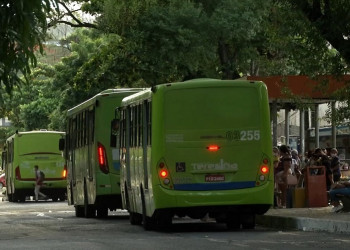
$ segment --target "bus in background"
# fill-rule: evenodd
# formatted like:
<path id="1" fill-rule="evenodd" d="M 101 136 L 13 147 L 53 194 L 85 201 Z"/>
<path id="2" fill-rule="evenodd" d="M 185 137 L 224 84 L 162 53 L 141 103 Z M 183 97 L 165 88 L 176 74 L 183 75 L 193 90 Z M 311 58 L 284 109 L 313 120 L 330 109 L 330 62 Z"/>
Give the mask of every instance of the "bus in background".
<path id="1" fill-rule="evenodd" d="M 36 178 L 33 166 L 38 165 L 40 170 L 45 173 L 45 179 L 41 191 L 54 201 L 60 200 L 62 201 L 66 199 L 66 177 L 67 171 L 62 154 L 59 150 L 58 145 L 59 140 L 65 136 L 64 132 L 40 130 L 41 131 L 17 132 L 6 140 L 3 153 L 2 155 L 3 159 L 2 163 L 5 170 L 6 184 L 6 191 L 9 202 L 15 202 L 19 201 L 24 202 L 27 196 L 34 196 L 34 190 Z"/>
<path id="2" fill-rule="evenodd" d="M 115 139 L 118 132 L 118 124 L 114 121 L 115 109 L 120 104 L 122 99 L 127 96 L 135 93 L 143 89 L 109 89 L 100 93 L 88 100 L 74 107 L 67 112 L 67 125 L 65 141 L 60 141 L 60 150 L 64 150 L 64 153 L 68 169 L 67 192 L 68 204 L 75 206 L 75 213 L 77 217 L 92 217 L 96 216 L 96 211 L 98 217 L 103 217 L 108 216 L 108 210 L 115 210 L 121 207 L 120 184 L 120 173 L 119 148 L 116 147 L 116 141 L 111 141 L 111 138 Z"/>
<path id="3" fill-rule="evenodd" d="M 272 143 L 270 125 L 269 103 L 266 86 L 263 82 L 253 81 L 202 79 L 196 79 L 189 81 L 159 85 L 152 88 L 124 98 L 116 118 L 120 120 L 121 187 L 123 207 L 129 211 L 131 224 L 142 224 L 146 230 L 156 227 L 166 227 L 171 225 L 173 216 L 187 216 L 198 219 L 208 216 L 220 223 L 226 223 L 228 229 L 255 228 L 255 214 L 264 214 L 273 203 L 274 182 L 272 162 Z"/>

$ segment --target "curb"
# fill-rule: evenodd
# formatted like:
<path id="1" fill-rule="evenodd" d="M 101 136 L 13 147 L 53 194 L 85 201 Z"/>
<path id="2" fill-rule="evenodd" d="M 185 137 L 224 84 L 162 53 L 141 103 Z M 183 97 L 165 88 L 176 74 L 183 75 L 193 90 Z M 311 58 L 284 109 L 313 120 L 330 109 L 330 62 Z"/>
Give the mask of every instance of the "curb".
<path id="1" fill-rule="evenodd" d="M 343 233 L 350 234 L 350 221 L 338 221 L 322 219 L 318 219 L 301 217 L 286 217 L 278 216 L 260 215 L 256 215 L 256 223 L 263 226 L 284 230 L 289 229 L 299 230 L 306 231 L 320 231 L 334 233 Z"/>

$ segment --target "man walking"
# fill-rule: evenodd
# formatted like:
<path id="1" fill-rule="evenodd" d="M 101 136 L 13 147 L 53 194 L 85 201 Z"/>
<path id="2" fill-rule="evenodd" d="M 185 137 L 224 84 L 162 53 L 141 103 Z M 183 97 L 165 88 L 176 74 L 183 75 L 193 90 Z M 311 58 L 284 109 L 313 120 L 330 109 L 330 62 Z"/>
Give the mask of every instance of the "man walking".
<path id="1" fill-rule="evenodd" d="M 34 167 L 36 180 L 34 192 L 35 196 L 35 200 L 36 202 L 38 201 L 38 197 L 39 195 L 43 196 L 46 201 L 47 197 L 45 194 L 44 194 L 40 192 L 41 187 L 43 184 L 43 177 L 40 170 L 39 169 L 38 165 L 35 165 Z"/>

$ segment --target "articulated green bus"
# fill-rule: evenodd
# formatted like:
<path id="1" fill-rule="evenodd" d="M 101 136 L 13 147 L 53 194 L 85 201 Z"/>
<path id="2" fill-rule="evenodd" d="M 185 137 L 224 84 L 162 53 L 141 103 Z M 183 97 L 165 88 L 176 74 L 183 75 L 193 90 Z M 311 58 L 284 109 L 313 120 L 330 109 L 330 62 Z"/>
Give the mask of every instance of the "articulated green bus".
<path id="1" fill-rule="evenodd" d="M 159 85 L 152 88 L 124 98 L 117 114 L 120 124 L 121 187 L 123 207 L 129 211 L 131 224 L 143 224 L 146 230 L 159 226 L 163 227 L 171 224 L 173 216 L 187 216 L 198 219 L 208 216 L 226 224 L 230 229 L 245 228 L 255 228 L 255 215 L 265 213 L 273 203 L 273 192 L 274 188 L 272 162 L 272 146 L 267 88 L 263 82 L 236 80 L 197 79 L 189 81 Z"/>
<path id="2" fill-rule="evenodd" d="M 59 150 L 58 145 L 59 140 L 64 137 L 65 132 L 49 131 L 43 131 L 18 132 L 7 139 L 2 156 L 3 158 L 3 168 L 5 169 L 6 183 L 6 191 L 9 202 L 15 202 L 19 201 L 24 202 L 27 196 L 34 196 L 35 178 L 34 166 L 38 165 L 40 170 L 45 173 L 45 179 L 41 191 L 54 201 L 66 199 L 66 177 L 67 171 L 62 154 Z"/>
<path id="3" fill-rule="evenodd" d="M 100 93 L 88 100 L 67 111 L 67 126 L 65 144 L 61 140 L 60 147 L 61 150 L 65 150 L 65 154 L 68 170 L 67 192 L 68 202 L 69 205 L 75 205 L 76 217 L 93 217 L 97 214 L 98 217 L 104 217 L 108 215 L 108 210 L 115 210 L 121 207 L 120 184 L 120 172 L 119 149 L 116 145 L 116 141 L 110 140 L 116 138 L 118 124 L 114 122 L 115 107 L 122 102 L 120 101 L 127 96 L 135 93 L 143 89 L 109 89 Z"/>

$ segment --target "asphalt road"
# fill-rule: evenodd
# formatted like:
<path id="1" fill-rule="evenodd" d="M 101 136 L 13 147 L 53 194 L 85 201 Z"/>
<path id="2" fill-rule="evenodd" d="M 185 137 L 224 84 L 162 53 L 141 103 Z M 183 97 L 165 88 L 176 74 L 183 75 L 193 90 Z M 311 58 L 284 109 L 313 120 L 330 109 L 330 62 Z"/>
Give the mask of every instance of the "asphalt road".
<path id="1" fill-rule="evenodd" d="M 212 222 L 204 222 L 187 218 L 181 219 L 175 219 L 171 230 L 167 232 L 151 231 L 146 231 L 140 226 L 134 226 L 129 223 L 128 212 L 121 210 L 110 212 L 108 219 L 95 219 L 75 218 L 74 207 L 68 206 L 66 202 L 58 202 L 44 201 L 36 203 L 31 201 L 23 203 L 10 203 L 5 201 L 0 203 L 0 249 L 81 249 L 85 250 L 94 249 L 172 249 L 198 249 L 202 250 L 207 249 L 324 249 L 350 249 L 350 235 L 296 231 L 281 231 L 257 226 L 255 230 L 244 230 L 236 232 L 227 231 L 225 225 Z"/>

